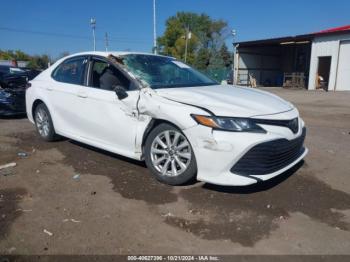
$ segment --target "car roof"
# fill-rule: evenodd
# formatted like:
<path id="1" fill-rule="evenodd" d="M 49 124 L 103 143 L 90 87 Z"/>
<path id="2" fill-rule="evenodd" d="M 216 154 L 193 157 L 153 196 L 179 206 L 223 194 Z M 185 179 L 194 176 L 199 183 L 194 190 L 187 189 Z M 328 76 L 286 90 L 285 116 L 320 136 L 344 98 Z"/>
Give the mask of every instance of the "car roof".
<path id="1" fill-rule="evenodd" d="M 169 56 L 158 55 L 150 53 L 144 52 L 139 52 L 121 51 L 87 51 L 85 52 L 81 52 L 69 55 L 70 56 L 65 57 L 65 58 L 78 56 L 83 55 L 93 55 L 107 57 L 110 55 L 117 56 L 128 55 L 132 54 L 139 55 L 145 55 L 156 56 L 174 58 Z"/>

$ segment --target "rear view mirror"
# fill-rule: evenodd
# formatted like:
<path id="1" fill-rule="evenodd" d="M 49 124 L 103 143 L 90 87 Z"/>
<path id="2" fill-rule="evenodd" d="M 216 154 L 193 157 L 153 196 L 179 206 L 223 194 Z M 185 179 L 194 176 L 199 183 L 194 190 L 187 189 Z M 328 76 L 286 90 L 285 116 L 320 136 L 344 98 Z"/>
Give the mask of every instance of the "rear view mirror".
<path id="1" fill-rule="evenodd" d="M 118 85 L 114 87 L 114 90 L 119 100 L 126 99 L 124 98 L 128 97 L 128 95 L 124 87 L 119 85 Z"/>

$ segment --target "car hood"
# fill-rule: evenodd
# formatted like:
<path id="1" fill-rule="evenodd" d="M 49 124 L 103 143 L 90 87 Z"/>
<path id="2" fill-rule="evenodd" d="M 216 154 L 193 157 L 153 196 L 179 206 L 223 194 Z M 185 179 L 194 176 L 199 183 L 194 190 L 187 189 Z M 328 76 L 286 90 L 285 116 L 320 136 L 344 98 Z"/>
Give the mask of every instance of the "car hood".
<path id="1" fill-rule="evenodd" d="M 204 108 L 212 112 L 216 115 L 223 116 L 246 117 L 250 117 L 268 115 L 280 113 L 292 110 L 294 108 L 292 104 L 273 94 L 263 91 L 254 89 L 235 86 L 223 85 L 214 85 L 214 86 L 174 88 L 155 89 L 156 93 L 161 97 L 182 103 Z"/>

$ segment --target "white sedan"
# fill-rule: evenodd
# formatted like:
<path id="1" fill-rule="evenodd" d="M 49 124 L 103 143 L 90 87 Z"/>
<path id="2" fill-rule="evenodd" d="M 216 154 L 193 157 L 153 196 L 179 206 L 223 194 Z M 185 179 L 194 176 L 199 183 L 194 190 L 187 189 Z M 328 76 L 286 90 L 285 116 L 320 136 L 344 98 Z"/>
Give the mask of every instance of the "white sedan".
<path id="1" fill-rule="evenodd" d="M 308 151 L 304 146 L 305 130 L 304 123 L 295 107 L 290 103 L 272 94 L 254 89 L 235 86 L 221 85 L 185 64 L 173 58 L 149 54 L 125 52 L 87 52 L 64 57 L 31 81 L 26 92 L 26 106 L 29 120 L 34 123 L 40 136 L 47 141 L 52 141 L 62 136 L 131 158 L 145 161 L 152 174 L 161 182 L 173 185 L 180 185 L 194 179 L 220 185 L 245 186 L 270 179 L 284 172 L 302 160 Z"/>

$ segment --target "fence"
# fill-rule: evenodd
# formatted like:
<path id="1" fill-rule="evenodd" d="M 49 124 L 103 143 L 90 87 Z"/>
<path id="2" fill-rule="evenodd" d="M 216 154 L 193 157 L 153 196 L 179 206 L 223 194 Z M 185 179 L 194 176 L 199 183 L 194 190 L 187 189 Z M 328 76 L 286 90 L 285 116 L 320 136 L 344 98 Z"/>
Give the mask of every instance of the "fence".
<path id="1" fill-rule="evenodd" d="M 219 83 L 223 80 L 227 80 L 227 78 L 229 74 L 230 70 L 233 70 L 230 68 L 225 67 L 223 68 L 210 69 L 202 70 L 202 74 L 203 73 L 214 80 L 218 81 Z"/>

